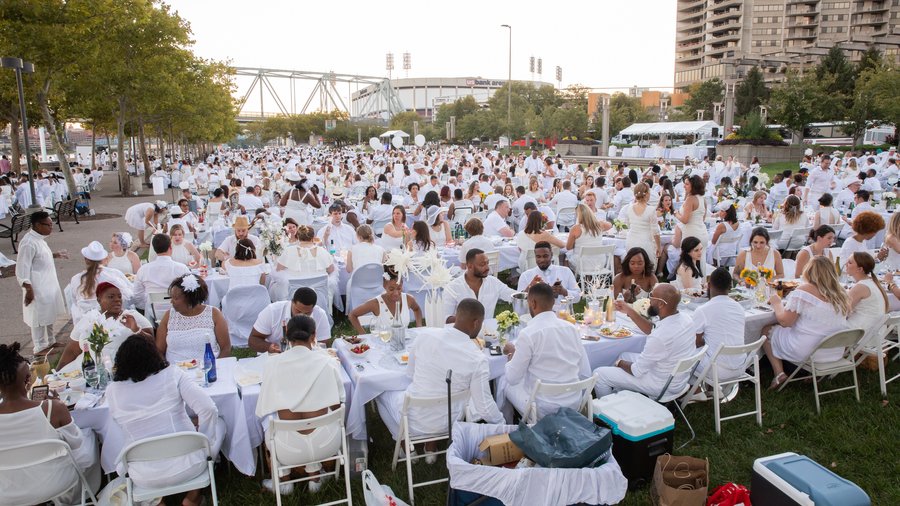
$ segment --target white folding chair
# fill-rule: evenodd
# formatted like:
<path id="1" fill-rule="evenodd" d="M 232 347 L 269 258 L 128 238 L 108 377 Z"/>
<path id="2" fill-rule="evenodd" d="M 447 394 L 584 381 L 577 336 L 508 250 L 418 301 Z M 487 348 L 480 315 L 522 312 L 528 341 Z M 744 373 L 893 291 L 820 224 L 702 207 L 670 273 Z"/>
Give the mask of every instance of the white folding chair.
<path id="1" fill-rule="evenodd" d="M 669 387 L 676 377 L 686 374 L 691 374 L 699 364 L 707 349 L 707 345 L 703 345 L 695 354 L 678 361 L 675 365 L 660 393 L 654 400 L 662 404 L 673 404 L 676 409 L 689 428 L 691 434 L 691 438 L 676 449 L 681 449 L 695 439 L 695 432 L 680 405 L 677 401 L 682 397 L 692 391 L 690 381 L 685 382 L 684 387 L 677 391 L 667 392 Z"/>
<path id="2" fill-rule="evenodd" d="M 473 213 L 469 216 L 469 220 L 473 218 L 483 222 L 486 218 L 487 214 L 487 212 L 476 212 L 478 213 Z"/>
<path id="3" fill-rule="evenodd" d="M 557 210 L 556 223 L 557 229 L 561 232 L 567 232 L 570 227 L 574 226 L 576 219 L 576 207 L 561 207 Z"/>
<path id="4" fill-rule="evenodd" d="M 769 238 L 769 245 L 776 248 L 780 241 L 784 230 L 768 230 Z"/>
<path id="5" fill-rule="evenodd" d="M 500 268 L 499 255 L 500 255 L 499 250 L 493 250 L 491 251 L 485 251 L 485 255 L 487 256 L 489 263 L 490 270 L 490 274 L 496 276 L 500 272 Z"/>
<path id="6" fill-rule="evenodd" d="M 611 281 L 614 274 L 614 257 L 615 245 L 604 245 L 600 246 L 587 246 L 576 248 L 575 253 L 578 279 L 581 287 L 582 293 L 586 293 L 587 289 L 585 278 L 588 276 L 609 276 Z"/>
<path id="7" fill-rule="evenodd" d="M 845 222 L 840 222 L 838 223 L 828 225 L 834 230 L 836 241 L 838 237 L 839 237 L 845 226 Z"/>
<path id="8" fill-rule="evenodd" d="M 99 504 L 84 475 L 76 463 L 69 446 L 66 442 L 56 439 L 46 439 L 6 448 L 0 450 L 0 476 L 23 469 L 40 466 L 44 464 L 56 464 L 65 462 L 67 467 L 75 471 L 69 481 L 57 480 L 43 480 L 38 483 L 21 483 L 20 485 L 31 492 L 28 500 L 20 504 L 3 502 L 12 506 L 26 506 L 34 504 L 41 504 L 52 501 L 56 504 L 55 499 L 80 484 L 81 488 L 81 506 L 89 503 L 95 505 Z"/>
<path id="9" fill-rule="evenodd" d="M 214 472 L 214 458 L 211 454 L 210 443 L 206 436 L 200 433 L 191 431 L 187 431 L 148 438 L 133 442 L 122 451 L 121 458 L 125 468 L 126 491 L 129 504 L 203 488 L 210 486 L 213 506 L 218 504 Z M 204 451 L 207 462 L 207 468 L 196 476 L 183 482 L 165 487 L 155 488 L 136 486 L 129 474 L 129 468 L 131 464 L 141 462 L 149 462 L 165 460 L 186 456 L 197 451 Z"/>
<path id="10" fill-rule="evenodd" d="M 879 380 L 882 396 L 887 399 L 887 384 L 900 378 L 900 373 L 888 378 L 886 376 L 886 367 L 885 362 L 891 351 L 896 350 L 900 351 L 900 342 L 887 339 L 890 335 L 894 334 L 900 326 L 900 312 L 895 312 L 885 316 L 879 325 L 873 326 L 860 341 L 857 349 L 852 352 L 852 356 L 862 355 L 857 361 L 857 365 L 867 356 L 874 356 L 878 362 Z"/>
<path id="11" fill-rule="evenodd" d="M 246 347 L 250 333 L 257 318 L 261 311 L 270 304 L 269 291 L 263 285 L 247 285 L 230 288 L 222 300 L 222 312 L 228 324 L 229 333 L 232 346 L 237 347 Z"/>
<path id="12" fill-rule="evenodd" d="M 454 207 L 454 216 L 452 222 L 454 224 L 458 223 L 464 225 L 472 215 L 473 211 L 472 207 L 465 206 L 467 207 Z"/>
<path id="13" fill-rule="evenodd" d="M 230 229 L 219 230 L 214 232 L 213 237 L 213 246 L 214 250 L 217 249 L 228 236 L 234 232 Z"/>
<path id="14" fill-rule="evenodd" d="M 854 390 L 857 402 L 860 400 L 856 370 L 856 363 L 851 354 L 865 333 L 863 329 L 850 329 L 837 332 L 823 339 L 807 358 L 803 361 L 781 385 L 778 391 L 782 390 L 791 382 L 812 378 L 817 414 L 821 413 L 819 396 L 846 390 Z M 845 372 L 851 372 L 853 376 L 853 385 L 819 392 L 818 378 L 826 376 L 833 376 Z M 841 358 L 831 362 L 817 362 L 812 357 L 820 350 L 834 349 L 843 347 L 844 351 Z M 801 370 L 810 373 L 802 378 L 796 377 Z"/>
<path id="15" fill-rule="evenodd" d="M 161 321 L 162 315 L 171 308 L 171 298 L 168 292 L 148 292 L 149 308 L 154 321 L 157 325 Z"/>
<path id="16" fill-rule="evenodd" d="M 349 459 L 346 430 L 344 424 L 344 406 L 341 407 L 327 414 L 314 418 L 298 420 L 279 420 L 271 417 L 269 424 L 269 429 L 266 433 L 266 442 L 270 450 L 273 486 L 276 496 L 276 505 L 281 506 L 282 502 L 281 491 L 281 485 L 303 482 L 318 478 L 333 476 L 336 480 L 343 470 L 346 498 L 319 505 L 326 506 L 346 503 L 352 505 L 350 482 Z M 276 434 L 280 432 L 289 433 L 301 431 L 309 431 L 339 424 L 341 436 L 341 446 L 339 454 L 322 459 L 306 461 L 302 463 L 286 465 L 279 460 Z M 335 471 L 325 472 L 316 475 L 295 479 L 282 480 L 281 471 L 313 464 L 335 461 Z"/>
<path id="17" fill-rule="evenodd" d="M 720 236 L 715 248 L 713 261 L 714 260 L 716 266 L 724 266 L 726 267 L 734 265 L 739 249 L 739 243 L 741 239 L 741 235 L 731 235 L 727 237 Z"/>
<path id="18" fill-rule="evenodd" d="M 805 246 L 808 240 L 811 229 L 810 227 L 803 227 L 792 230 L 790 237 L 785 241 L 781 242 L 786 245 L 783 247 L 785 253 L 795 253 Z"/>
<path id="19" fill-rule="evenodd" d="M 434 410 L 446 408 L 448 402 L 453 406 L 462 405 L 462 415 L 464 416 L 469 397 L 469 389 L 450 395 L 449 400 L 447 396 L 429 397 L 414 397 L 407 392 L 404 397 L 404 401 L 401 410 L 401 418 L 399 430 L 392 459 L 392 470 L 396 470 L 397 462 L 405 461 L 410 504 L 415 506 L 414 492 L 415 488 L 426 486 L 449 481 L 449 477 L 425 482 L 415 483 L 413 479 L 412 468 L 412 461 L 426 457 L 426 455 L 412 455 L 415 444 L 421 444 L 449 439 L 450 435 L 449 431 L 432 434 L 424 435 L 414 438 L 411 434 L 408 417 L 410 409 Z M 403 445 L 406 456 L 400 457 L 401 443 Z M 433 454 L 445 454 L 446 450 L 433 452 Z"/>
<path id="20" fill-rule="evenodd" d="M 390 219 L 379 220 L 375 220 L 372 225 L 373 232 L 375 235 L 380 237 L 383 233 L 384 227 L 392 220 Z"/>
<path id="21" fill-rule="evenodd" d="M 792 279 L 796 277 L 796 260 L 792 259 L 782 259 L 784 279 Z"/>
<path id="22" fill-rule="evenodd" d="M 691 385 L 690 392 L 695 391 L 698 386 L 707 385 L 713 390 L 714 406 L 714 420 L 717 434 L 721 434 L 721 422 L 728 420 L 756 414 L 757 424 L 761 426 L 762 421 L 761 398 L 761 380 L 759 366 L 759 351 L 767 337 L 763 335 L 758 341 L 749 344 L 738 346 L 720 346 L 715 352 L 706 368 L 699 374 L 696 381 Z M 738 384 L 747 380 L 755 385 L 755 410 L 750 411 L 721 418 L 721 399 L 723 392 L 722 387 L 734 384 L 736 389 Z M 717 363 L 718 359 L 723 356 L 747 356 L 743 366 L 748 366 L 748 361 L 752 361 L 752 374 L 747 374 L 747 367 L 744 367 L 739 376 L 725 381 L 720 381 Z M 685 407 L 690 399 L 690 395 L 681 400 L 681 408 Z M 712 378 L 708 377 L 711 370 Z"/>
<path id="23" fill-rule="evenodd" d="M 307 287 L 311 288 L 316 292 L 317 298 L 316 305 L 320 307 L 331 317 L 332 313 L 332 303 L 329 291 L 327 274 L 318 275 L 318 276 L 294 278 L 289 278 L 288 299 L 292 298 L 293 294 L 301 287 Z"/>
<path id="24" fill-rule="evenodd" d="M 535 253 L 533 249 L 525 250 L 525 271 L 536 267 L 536 262 Z"/>
<path id="25" fill-rule="evenodd" d="M 590 377 L 576 382 L 556 384 L 544 383 L 540 380 L 537 380 L 525 408 L 525 413 L 522 414 L 522 418 L 530 425 L 538 422 L 539 418 L 537 404 L 539 400 L 544 399 L 559 397 L 576 392 L 580 392 L 581 396 L 577 410 L 583 414 L 589 419 L 592 419 L 591 393 L 598 378 L 597 373 Z"/>
<path id="26" fill-rule="evenodd" d="M 381 264 L 369 264 L 356 268 L 352 274 L 348 282 L 350 289 L 347 294 L 346 299 L 345 309 L 348 314 L 357 306 L 379 295 L 383 290 L 383 281 L 384 269 Z"/>

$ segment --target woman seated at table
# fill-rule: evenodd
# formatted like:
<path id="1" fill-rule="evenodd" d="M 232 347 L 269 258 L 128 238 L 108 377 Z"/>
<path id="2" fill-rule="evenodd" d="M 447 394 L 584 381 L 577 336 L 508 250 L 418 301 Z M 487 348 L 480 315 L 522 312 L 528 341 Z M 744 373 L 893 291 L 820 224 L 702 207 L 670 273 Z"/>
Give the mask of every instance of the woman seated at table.
<path id="1" fill-rule="evenodd" d="M 222 265 L 226 272 L 230 278 L 229 289 L 241 286 L 256 285 L 265 285 L 267 267 L 262 260 L 257 258 L 255 246 L 250 239 L 246 238 L 237 242 L 235 249 L 235 255 L 225 261 Z"/>
<path id="2" fill-rule="evenodd" d="M 543 214 L 538 210 L 529 212 L 526 222 L 525 228 L 516 235 L 516 243 L 520 251 L 519 258 L 519 267 L 522 272 L 527 269 L 526 262 L 528 252 L 534 250 L 534 246 L 539 242 L 548 242 L 557 248 L 565 248 L 565 243 L 554 235 L 552 231 L 544 230 L 544 221 Z"/>
<path id="3" fill-rule="evenodd" d="M 340 364 L 329 355 L 316 349 L 316 325 L 313 319 L 304 315 L 298 315 L 288 320 L 286 337 L 291 348 L 275 355 L 270 355 L 265 366 L 261 388 L 256 407 L 256 415 L 262 419 L 270 415 L 281 421 L 301 420 L 319 417 L 339 408 L 344 400 L 345 391 L 340 371 Z M 341 429 L 335 424 L 314 429 L 310 431 L 279 431 L 272 441 L 269 437 L 265 438 L 268 450 L 272 451 L 272 443 L 276 444 L 280 465 L 291 465 L 323 459 L 336 455 L 341 447 Z M 306 475 L 320 475 L 323 464 L 310 464 L 301 469 Z M 308 481 L 310 492 L 315 493 L 322 487 L 319 480 Z M 270 491 L 274 491 L 274 485 L 271 479 L 264 479 L 263 486 Z M 291 493 L 294 484 L 282 485 L 282 493 Z M 327 471 L 333 470 L 334 462 L 324 464 Z M 287 477 L 291 471 L 300 472 L 301 467 L 285 472 L 282 476 Z M 303 381 L 298 383 L 296 379 L 302 377 Z M 268 422 L 264 426 L 268 432 Z"/>
<path id="4" fill-rule="evenodd" d="M 77 324 L 84 314 L 99 307 L 97 300 L 96 287 L 102 282 L 113 283 L 125 290 L 124 296 L 128 299 L 132 296 L 132 285 L 120 271 L 101 265 L 108 255 L 101 244 L 97 241 L 92 241 L 89 245 L 81 249 L 81 253 L 85 261 L 85 270 L 73 276 L 66 290 L 71 298 L 69 308 L 72 318 L 73 324 Z"/>
<path id="5" fill-rule="evenodd" d="M 186 431 L 198 431 L 208 438 L 213 459 L 218 453 L 226 432 L 225 423 L 218 418 L 218 410 L 211 398 L 198 384 L 194 378 L 166 360 L 152 344 L 141 336 L 132 336 L 126 339 L 116 354 L 113 381 L 107 388 L 106 393 L 110 416 L 122 430 L 125 440 L 123 447 L 140 440 Z M 136 462 L 129 465 L 128 475 L 138 487 L 162 488 L 184 482 L 208 471 L 205 453 L 199 450 L 185 456 L 149 462 Z M 182 506 L 195 506 L 202 502 L 201 489 L 189 491 L 182 502 Z M 126 469 L 120 461 L 116 471 L 123 477 Z M 196 426 L 185 409 L 190 408 L 196 418 Z"/>
<path id="6" fill-rule="evenodd" d="M 839 254 L 842 265 L 845 264 L 850 255 L 855 252 L 867 252 L 869 249 L 867 242 L 878 234 L 885 226 L 884 218 L 878 213 L 873 211 L 863 211 L 856 215 L 853 219 L 851 226 L 853 234 L 845 240 Z"/>
<path id="7" fill-rule="evenodd" d="M 809 222 L 808 218 L 802 207 L 801 199 L 795 195 L 789 195 L 784 202 L 784 212 L 775 219 L 773 225 L 773 230 L 783 230 L 782 235 L 775 249 L 783 249 L 788 246 L 792 234 L 795 229 L 809 227 Z"/>
<path id="8" fill-rule="evenodd" d="M 819 209 L 815 214 L 813 220 L 813 228 L 817 228 L 823 225 L 832 225 L 840 223 L 841 221 L 839 212 L 832 206 L 833 202 L 833 196 L 829 193 L 825 193 L 818 199 Z"/>
<path id="9" fill-rule="evenodd" d="M 484 230 L 482 220 L 475 218 L 471 218 L 465 223 L 464 228 L 469 237 L 463 242 L 459 249 L 459 261 L 464 270 L 466 265 L 465 257 L 469 250 L 474 249 L 480 249 L 483 251 L 494 251 L 497 249 L 492 240 L 483 235 Z"/>
<path id="10" fill-rule="evenodd" d="M 65 404 L 58 400 L 32 401 L 29 397 L 29 389 L 34 380 L 27 360 L 19 353 L 21 348 L 17 341 L 9 345 L 0 343 L 0 450 L 48 439 L 65 441 L 71 449 L 77 466 L 85 475 L 92 488 L 96 491 L 100 484 L 100 469 L 94 433 L 90 430 L 82 432 L 74 422 Z M 42 495 L 54 492 L 64 493 L 67 487 L 77 480 L 77 474 L 67 457 L 32 466 L 7 470 L 0 474 L 0 488 L 3 492 L 3 504 L 31 504 L 36 489 L 40 489 Z M 81 481 L 57 500 L 62 504 L 76 504 L 80 503 Z"/>
<path id="11" fill-rule="evenodd" d="M 807 264 L 812 258 L 823 256 L 830 259 L 829 250 L 833 245 L 835 240 L 835 233 L 833 228 L 827 225 L 821 225 L 812 231 L 813 243 L 803 247 L 797 254 L 795 268 L 795 277 L 799 277 Z"/>
<path id="12" fill-rule="evenodd" d="M 135 252 L 130 250 L 132 243 L 132 235 L 126 232 L 113 233 L 109 244 L 110 252 L 103 264 L 107 267 L 118 270 L 126 275 L 135 275 L 140 267 L 140 258 Z"/>
<path id="13" fill-rule="evenodd" d="M 764 328 L 762 333 L 770 337 L 764 344 L 765 352 L 773 368 L 774 376 L 769 389 L 775 389 L 788 379 L 784 371 L 783 360 L 798 364 L 806 360 L 819 343 L 834 333 L 848 328 L 847 318 L 851 309 L 850 298 L 839 282 L 833 265 L 827 258 L 819 256 L 813 259 L 803 273 L 801 285 L 789 294 L 783 303 L 776 293 L 771 296 L 770 302 L 778 323 Z M 844 350 L 832 349 L 819 351 L 813 359 L 824 362 L 839 360 Z"/>
<path id="14" fill-rule="evenodd" d="M 900 268 L 900 213 L 894 212 L 891 217 L 887 230 L 882 248 L 879 252 L 879 257 L 885 261 L 886 268 L 890 270 L 895 270 Z"/>
<path id="15" fill-rule="evenodd" d="M 212 196 L 208 201 L 206 211 L 207 209 L 207 218 L 210 225 L 214 224 L 217 219 L 223 214 L 227 214 L 227 210 L 222 208 L 227 201 L 226 189 L 220 188 L 215 188 L 212 192 Z"/>
<path id="16" fill-rule="evenodd" d="M 411 251 L 418 253 L 425 252 L 436 245 L 432 239 L 431 241 L 429 227 L 424 221 L 415 221 L 408 236 L 407 248 Z"/>
<path id="17" fill-rule="evenodd" d="M 185 240 L 185 235 L 183 226 L 179 224 L 175 224 L 170 227 L 169 232 L 171 240 L 172 250 L 172 260 L 190 266 L 195 265 L 199 265 L 201 260 L 201 255 L 198 249 L 191 243 Z"/>
<path id="18" fill-rule="evenodd" d="M 771 220 L 771 214 L 766 205 L 767 194 L 763 191 L 756 191 L 753 195 L 752 201 L 751 201 L 746 205 L 744 210 L 748 220 L 751 222 L 767 222 Z"/>
<path id="19" fill-rule="evenodd" d="M 422 316 L 421 311 L 414 297 L 402 292 L 402 284 L 396 272 L 389 266 L 385 266 L 384 282 L 383 283 L 384 293 L 353 309 L 349 315 L 349 319 L 355 331 L 362 335 L 367 333 L 360 322 L 359 317 L 372 313 L 375 317 L 373 324 L 385 328 L 389 327 L 395 316 L 396 306 L 400 301 L 400 312 L 399 316 L 402 326 L 408 327 L 410 320 L 410 309 L 414 313 L 416 327 L 422 327 Z"/>
<path id="20" fill-rule="evenodd" d="M 406 224 L 406 210 L 401 204 L 393 207 L 391 222 L 385 225 L 382 236 L 380 240 L 382 247 L 387 251 L 396 248 L 404 248 L 409 230 Z"/>
<path id="21" fill-rule="evenodd" d="M 435 246 L 438 247 L 443 247 L 453 242 L 449 224 L 444 218 L 444 214 L 448 209 L 436 206 L 431 206 L 428 211 L 428 217 L 429 232 Z"/>
<path id="22" fill-rule="evenodd" d="M 316 242 L 314 229 L 307 225 L 301 225 L 297 232 L 299 243 L 295 246 L 286 249 L 278 259 L 276 265 L 276 270 L 281 271 L 286 270 L 299 276 L 309 276 L 320 275 L 324 273 L 330 274 L 335 271 L 334 259 L 331 254 Z"/>
<path id="23" fill-rule="evenodd" d="M 890 309 L 887 295 L 874 273 L 876 263 L 874 258 L 867 252 L 856 252 L 851 255 L 846 266 L 846 272 L 856 283 L 847 291 L 850 298 L 850 313 L 848 317 L 848 327 L 868 329 L 876 326 L 880 320 Z"/>
<path id="24" fill-rule="evenodd" d="M 284 247 L 287 247 L 299 244 L 300 241 L 297 235 L 298 231 L 299 225 L 293 218 L 288 217 L 283 220 L 284 234 L 282 243 L 283 242 Z"/>
<path id="25" fill-rule="evenodd" d="M 678 264 L 675 270 L 675 276 L 672 284 L 681 289 L 702 289 L 705 282 L 705 268 L 703 256 L 703 249 L 699 239 L 692 236 L 683 240 L 681 244 L 681 252 Z"/>
<path id="26" fill-rule="evenodd" d="M 381 246 L 374 244 L 374 236 L 372 228 L 368 225 L 360 225 L 356 230 L 356 234 L 358 242 L 351 247 L 347 254 L 346 265 L 346 272 L 351 273 L 361 266 L 371 264 L 383 264 L 385 252 Z"/>
<path id="27" fill-rule="evenodd" d="M 675 222 L 674 197 L 668 193 L 662 193 L 659 200 L 656 210 L 658 221 L 661 229 L 666 230 L 671 230 Z M 667 181 L 670 186 L 671 182 Z"/>
<path id="28" fill-rule="evenodd" d="M 230 356 L 231 346 L 227 322 L 220 310 L 204 303 L 208 296 L 208 289 L 204 280 L 192 274 L 188 274 L 174 280 L 169 286 L 168 293 L 172 307 L 165 312 L 157 330 L 156 339 L 156 346 L 169 362 L 197 360 L 202 363 L 206 343 L 211 343 L 214 354 L 220 358 Z"/>
<path id="29" fill-rule="evenodd" d="M 613 284 L 614 296 L 617 297 L 621 294 L 626 302 L 632 303 L 637 299 L 647 297 L 657 283 L 657 279 L 653 271 L 653 266 L 646 252 L 640 248 L 632 248 L 626 254 L 622 261 L 621 272 L 614 277 Z"/>
<path id="30" fill-rule="evenodd" d="M 597 218 L 595 213 L 585 204 L 579 204 L 576 208 L 576 222 L 570 230 L 566 242 L 564 246 L 567 251 L 569 263 L 577 269 L 578 261 L 577 256 L 580 249 L 586 247 L 594 247 L 603 245 L 602 235 L 604 231 L 611 229 L 612 225 Z M 538 211 L 531 214 L 540 214 Z M 546 234 L 552 237 L 556 238 L 550 234 Z M 536 240 L 535 244 L 540 241 Z"/>
<path id="31" fill-rule="evenodd" d="M 529 185 L 526 191 L 526 195 L 527 195 L 542 203 L 547 201 L 544 191 L 540 187 L 537 176 L 531 176 L 529 180 Z"/>
<path id="32" fill-rule="evenodd" d="M 773 279 L 779 279 L 784 277 L 783 265 L 781 256 L 779 252 L 769 244 L 769 235 L 765 228 L 757 227 L 751 231 L 750 240 L 750 247 L 739 252 L 736 261 L 734 271 L 734 275 L 737 280 L 741 278 L 740 272 L 746 267 L 751 269 L 762 266 L 774 272 Z"/>
<path id="33" fill-rule="evenodd" d="M 715 260 L 722 256 L 735 255 L 738 244 L 736 241 L 727 251 L 718 252 L 720 243 L 736 238 L 739 241 L 742 234 L 742 230 L 737 215 L 737 206 L 730 201 L 726 201 L 719 205 L 718 216 L 722 221 L 715 226 L 710 243 L 710 247 L 705 260 L 708 264 L 713 264 Z"/>

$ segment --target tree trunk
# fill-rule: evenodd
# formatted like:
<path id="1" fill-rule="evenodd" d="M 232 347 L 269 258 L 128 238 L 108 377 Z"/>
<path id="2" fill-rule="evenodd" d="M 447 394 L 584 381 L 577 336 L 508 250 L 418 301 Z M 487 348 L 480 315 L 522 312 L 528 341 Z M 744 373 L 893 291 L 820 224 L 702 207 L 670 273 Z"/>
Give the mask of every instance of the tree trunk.
<path id="1" fill-rule="evenodd" d="M 10 130 L 11 152 L 12 159 L 11 162 L 11 169 L 16 175 L 21 174 L 21 165 L 20 161 L 21 155 L 20 143 L 22 140 L 19 133 L 20 124 L 18 116 L 18 107 L 14 106 L 10 120 Z"/>
<path id="2" fill-rule="evenodd" d="M 56 120 L 50 111 L 48 99 L 51 81 L 48 76 L 44 81 L 43 86 L 37 95 L 43 118 L 46 127 L 50 135 L 53 147 L 57 154 L 60 170 L 64 175 L 69 192 L 70 198 L 74 198 L 77 192 L 72 172 L 69 168 L 61 131 L 57 127 Z"/>
<path id="3" fill-rule="evenodd" d="M 143 120 L 139 118 L 139 150 L 141 158 L 145 168 L 145 179 L 149 182 L 150 167 L 150 162 L 146 147 L 146 142 L 144 132 L 144 127 Z"/>
<path id="4" fill-rule="evenodd" d="M 92 174 L 96 169 L 96 123 L 92 121 L 91 130 L 92 141 L 91 148 L 92 152 L 91 153 L 91 164 L 90 166 Z"/>
<path id="5" fill-rule="evenodd" d="M 118 172 L 121 185 L 122 196 L 131 196 L 131 183 L 128 172 L 123 141 L 125 138 L 125 99 L 121 96 L 118 101 L 119 103 L 119 113 L 117 119 L 117 135 L 118 139 L 117 146 L 117 158 Z"/>
<path id="6" fill-rule="evenodd" d="M 111 141 L 108 130 L 105 134 L 107 150 L 106 151 L 107 155 L 107 159 L 109 163 L 109 168 L 112 169 L 112 165 L 113 157 L 112 159 Z"/>

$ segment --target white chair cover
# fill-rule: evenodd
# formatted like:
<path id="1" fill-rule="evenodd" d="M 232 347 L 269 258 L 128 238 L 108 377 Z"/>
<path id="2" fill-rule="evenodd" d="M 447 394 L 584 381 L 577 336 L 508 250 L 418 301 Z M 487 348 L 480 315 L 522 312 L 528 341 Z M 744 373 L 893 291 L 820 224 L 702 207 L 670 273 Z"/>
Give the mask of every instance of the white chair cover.
<path id="1" fill-rule="evenodd" d="M 228 324 L 230 339 L 233 346 L 238 347 L 246 347 L 251 330 L 260 312 L 267 307 L 270 302 L 268 291 L 263 285 L 252 285 L 240 286 L 230 289 L 222 300 L 222 311 Z"/>
<path id="2" fill-rule="evenodd" d="M 349 290 L 347 294 L 346 312 L 349 313 L 355 307 L 369 300 L 382 293 L 383 289 L 383 266 L 379 264 L 368 264 L 358 268 L 352 273 L 348 282 Z"/>

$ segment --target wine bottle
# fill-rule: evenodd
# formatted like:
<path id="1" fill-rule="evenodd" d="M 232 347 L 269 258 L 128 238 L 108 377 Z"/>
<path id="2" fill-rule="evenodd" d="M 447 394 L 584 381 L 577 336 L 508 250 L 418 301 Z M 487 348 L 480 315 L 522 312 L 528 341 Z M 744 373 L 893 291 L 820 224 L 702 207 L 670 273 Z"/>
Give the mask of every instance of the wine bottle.
<path id="1" fill-rule="evenodd" d="M 405 328 L 402 323 L 401 316 L 401 311 L 402 305 L 400 300 L 397 300 L 395 307 L 395 313 L 394 313 L 391 325 L 391 334 L 392 348 L 395 351 L 402 351 L 405 346 Z M 402 293 L 400 297 L 404 296 Z"/>
<path id="2" fill-rule="evenodd" d="M 87 342 L 82 347 L 83 352 L 82 367 L 82 373 L 85 378 L 94 376 L 96 373 L 96 364 L 92 358 L 89 349 Z"/>
<path id="3" fill-rule="evenodd" d="M 207 335 L 207 340 L 205 347 L 203 360 L 207 383 L 213 383 L 217 381 L 216 364 L 216 359 L 212 349 L 211 343 L 209 339 L 209 335 Z"/>

